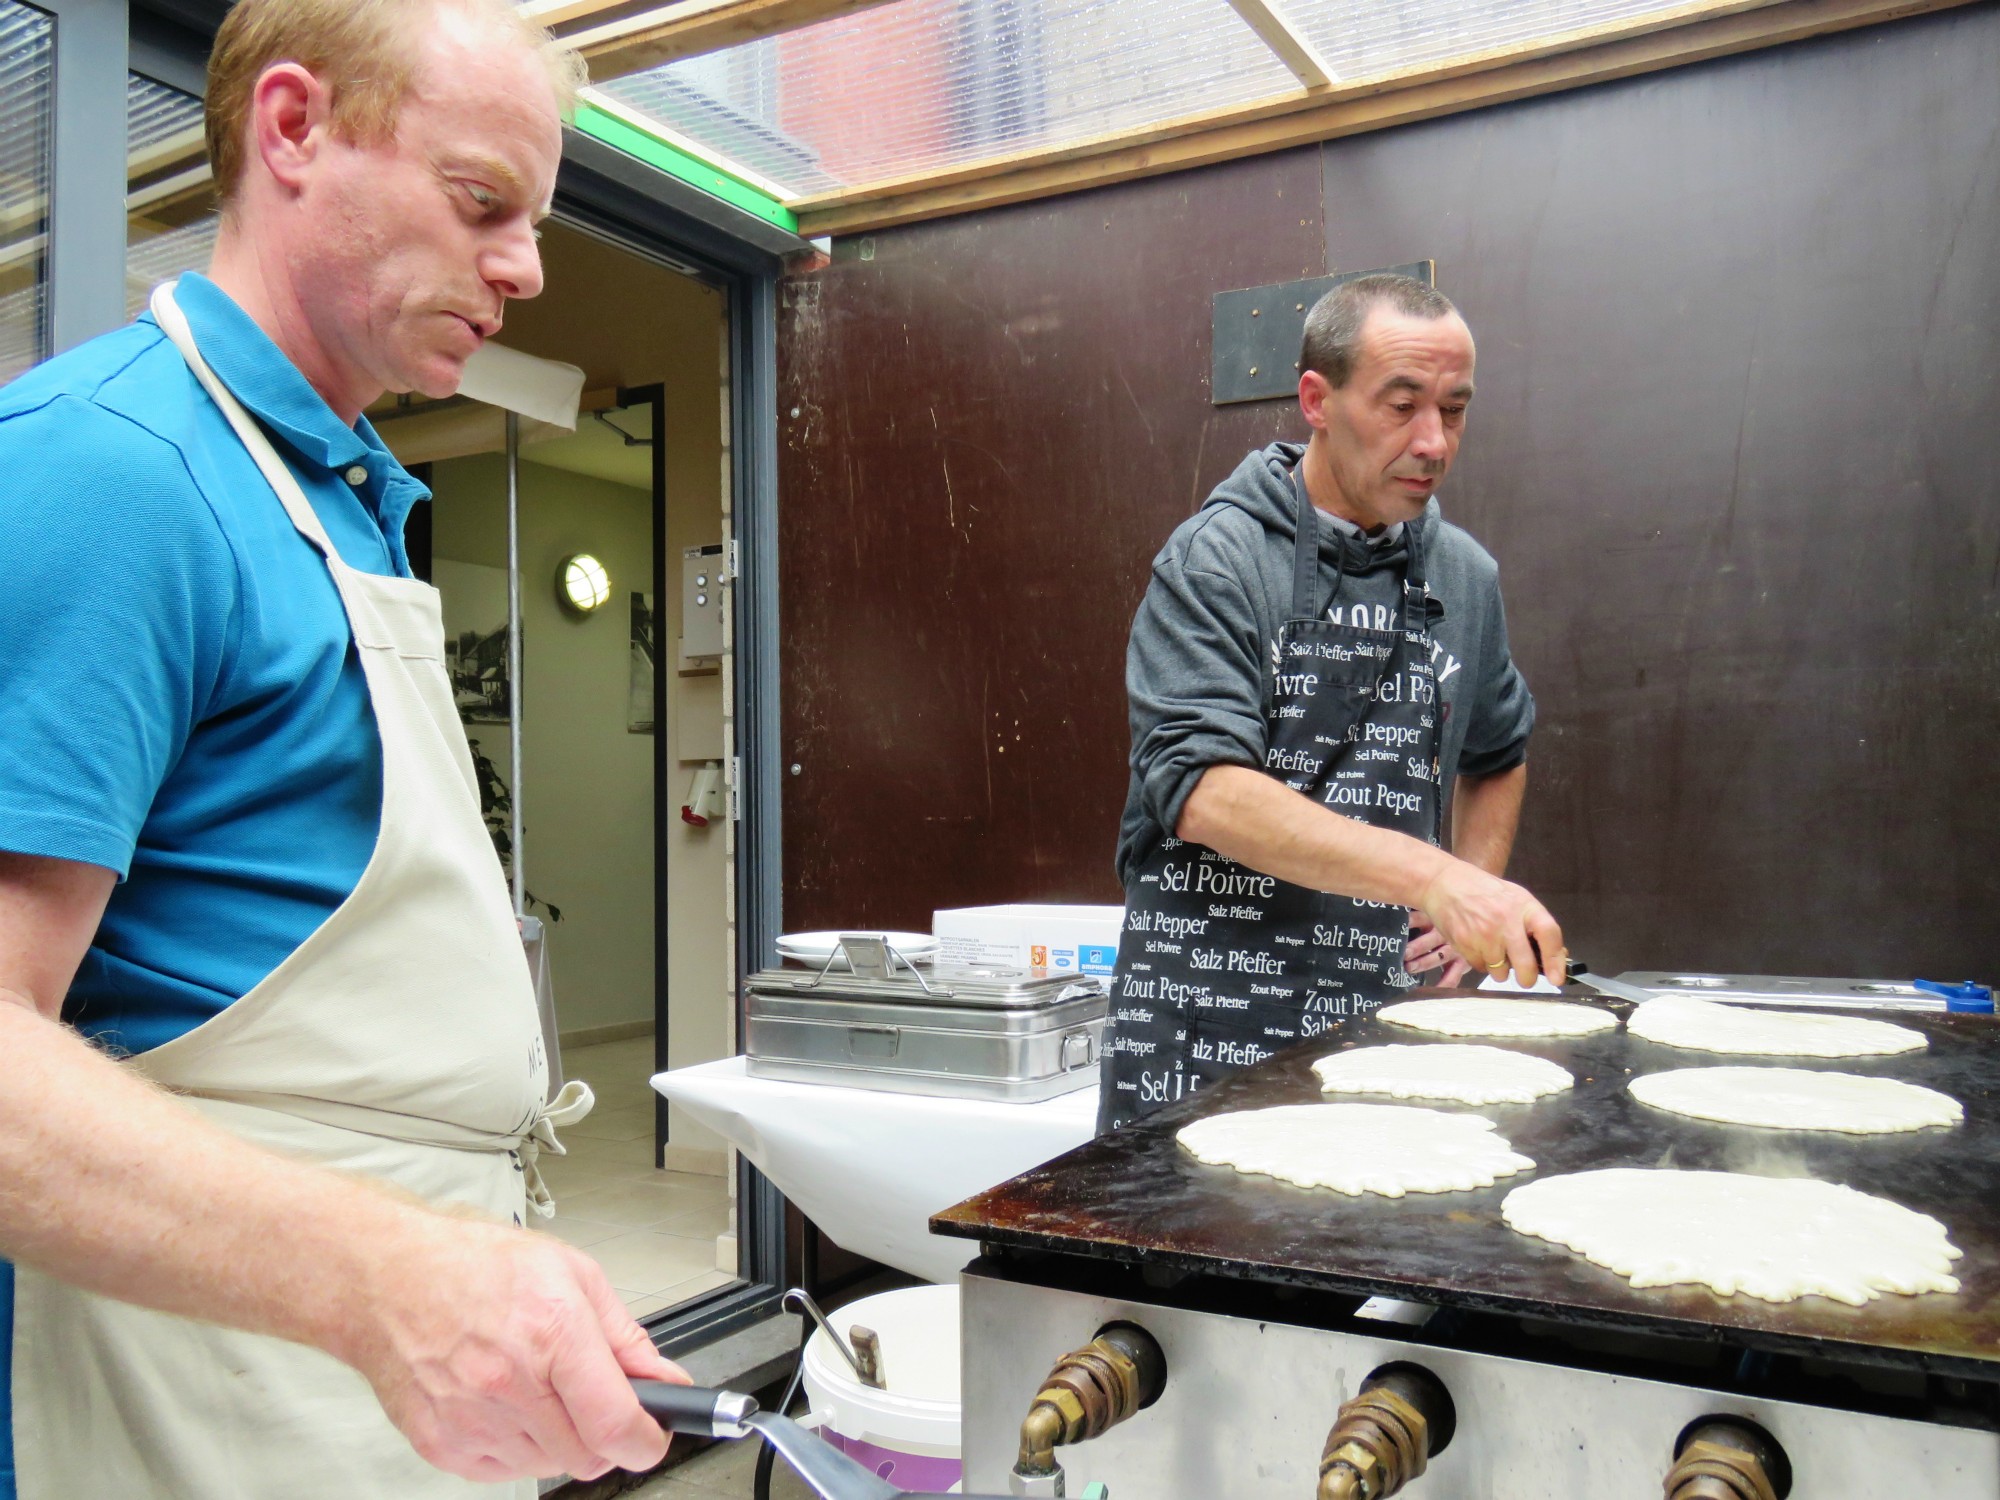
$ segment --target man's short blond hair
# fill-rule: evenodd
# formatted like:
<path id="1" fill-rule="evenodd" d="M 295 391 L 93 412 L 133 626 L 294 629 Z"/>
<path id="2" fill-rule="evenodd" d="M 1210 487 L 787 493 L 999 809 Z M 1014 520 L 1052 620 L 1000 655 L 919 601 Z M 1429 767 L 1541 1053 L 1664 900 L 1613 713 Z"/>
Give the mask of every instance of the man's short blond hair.
<path id="1" fill-rule="evenodd" d="M 208 66 L 205 136 L 217 194 L 225 206 L 233 199 L 243 173 L 253 92 L 260 76 L 275 63 L 296 62 L 330 85 L 334 128 L 350 140 L 375 144 L 390 139 L 422 50 L 417 44 L 425 25 L 443 10 L 456 10 L 540 56 L 547 66 L 560 109 L 567 115 L 588 76 L 581 58 L 519 12 L 509 0 L 237 0 L 220 28 Z"/>

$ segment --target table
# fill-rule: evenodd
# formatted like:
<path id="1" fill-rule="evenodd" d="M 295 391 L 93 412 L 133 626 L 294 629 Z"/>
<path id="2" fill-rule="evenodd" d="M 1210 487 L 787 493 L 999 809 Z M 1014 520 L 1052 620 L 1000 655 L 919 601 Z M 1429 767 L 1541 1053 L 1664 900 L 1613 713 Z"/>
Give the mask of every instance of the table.
<path id="1" fill-rule="evenodd" d="M 750 1078 L 741 1056 L 660 1073 L 651 1080 L 654 1089 L 735 1146 L 825 1233 L 842 1247 L 928 1281 L 952 1284 L 978 1247 L 929 1235 L 931 1215 L 1078 1146 L 1094 1134 L 1097 1091 L 1088 1087 L 1044 1101 L 1020 1103 L 926 1097 L 850 1087 Z"/>

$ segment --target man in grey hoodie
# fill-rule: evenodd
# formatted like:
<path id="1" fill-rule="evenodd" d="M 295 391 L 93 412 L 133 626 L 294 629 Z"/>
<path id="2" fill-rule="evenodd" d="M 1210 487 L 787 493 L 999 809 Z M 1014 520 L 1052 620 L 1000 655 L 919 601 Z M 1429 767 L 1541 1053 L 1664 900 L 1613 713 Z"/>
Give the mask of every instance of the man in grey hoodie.
<path id="1" fill-rule="evenodd" d="M 1346 283 L 1324 296 L 1306 320 L 1298 400 L 1311 438 L 1254 451 L 1164 546 L 1134 624 L 1128 655 L 1132 775 L 1116 858 L 1127 894 L 1099 1128 L 1114 1128 L 1349 1015 L 1366 1013 L 1434 969 L 1449 983 L 1471 968 L 1531 984 L 1539 971 L 1560 984 L 1567 968 L 1560 928 L 1528 891 L 1502 879 L 1523 798 L 1534 703 L 1509 654 L 1495 562 L 1468 534 L 1442 520 L 1434 493 L 1456 454 L 1473 388 L 1474 341 L 1450 301 L 1422 282 L 1384 274 Z M 1452 798 L 1454 856 L 1438 848 L 1446 799 Z"/>

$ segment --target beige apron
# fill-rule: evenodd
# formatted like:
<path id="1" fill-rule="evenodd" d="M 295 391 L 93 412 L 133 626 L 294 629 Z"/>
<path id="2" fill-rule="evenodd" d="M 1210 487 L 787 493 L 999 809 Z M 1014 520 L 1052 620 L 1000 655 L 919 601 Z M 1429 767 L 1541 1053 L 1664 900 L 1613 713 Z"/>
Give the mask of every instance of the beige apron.
<path id="1" fill-rule="evenodd" d="M 160 288 L 151 309 L 263 471 L 298 531 L 324 556 L 359 650 L 382 749 L 384 791 L 378 842 L 357 887 L 321 927 L 255 989 L 192 1031 L 129 1061 L 234 1134 L 281 1153 L 385 1179 L 436 1203 L 460 1205 L 518 1224 L 528 1203 L 550 1210 L 534 1161 L 540 1148 L 559 1150 L 551 1126 L 576 1120 L 591 1106 L 587 1087 L 573 1083 L 545 1107 L 548 1070 L 537 1009 L 504 879 L 479 811 L 473 769 L 445 671 L 437 591 L 419 581 L 360 573 L 342 563 L 293 475 L 249 416 L 203 361 L 168 286 Z M 13 1418 L 19 1500 L 441 1500 L 535 1494 L 535 1485 L 478 1486 L 428 1467 L 389 1422 L 361 1375 L 317 1350 L 121 1304 L 18 1268 L 13 1357 Z"/>

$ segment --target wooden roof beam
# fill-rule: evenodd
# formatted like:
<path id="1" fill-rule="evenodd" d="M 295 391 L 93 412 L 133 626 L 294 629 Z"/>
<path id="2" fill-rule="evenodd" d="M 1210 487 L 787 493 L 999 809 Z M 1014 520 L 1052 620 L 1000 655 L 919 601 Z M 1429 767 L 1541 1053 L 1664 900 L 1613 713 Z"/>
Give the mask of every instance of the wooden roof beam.
<path id="1" fill-rule="evenodd" d="M 888 0 L 683 0 L 680 4 L 563 35 L 565 41 L 584 55 L 594 80 L 601 82 L 872 8 Z"/>
<path id="2" fill-rule="evenodd" d="M 1305 34 L 1296 27 L 1279 7 L 1276 0 L 1229 0 L 1231 7 L 1307 90 L 1329 88 L 1336 75 Z"/>
<path id="3" fill-rule="evenodd" d="M 525 0 L 518 8 L 522 17 L 559 32 L 629 5 L 631 0 Z"/>

